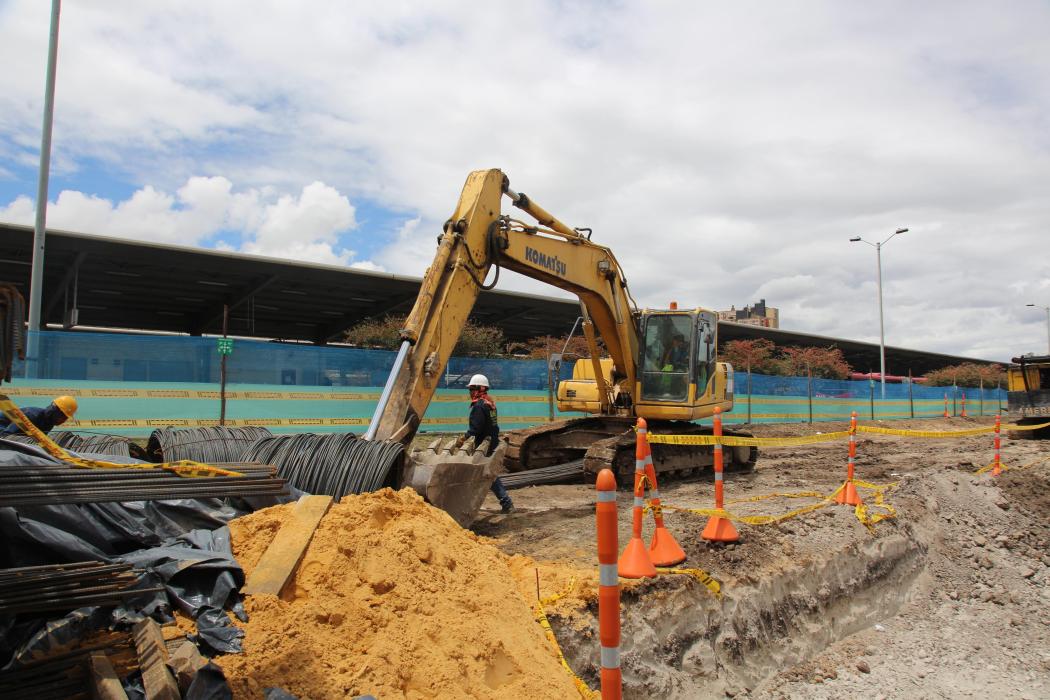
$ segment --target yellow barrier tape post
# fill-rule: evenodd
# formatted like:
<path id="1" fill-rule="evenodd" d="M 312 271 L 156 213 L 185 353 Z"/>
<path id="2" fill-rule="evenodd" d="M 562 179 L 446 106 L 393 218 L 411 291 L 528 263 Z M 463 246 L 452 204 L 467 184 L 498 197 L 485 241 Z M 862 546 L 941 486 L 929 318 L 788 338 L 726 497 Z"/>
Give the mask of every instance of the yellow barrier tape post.
<path id="1" fill-rule="evenodd" d="M 707 588 L 712 595 L 721 600 L 723 596 L 721 583 L 705 571 L 697 568 L 665 568 L 657 567 L 658 574 L 673 575 L 684 575 L 689 576 L 698 581 Z"/>
<path id="2" fill-rule="evenodd" d="M 97 469 L 160 469 L 172 472 L 182 477 L 197 478 L 224 476 L 243 476 L 240 472 L 234 471 L 186 460 L 160 464 L 146 463 L 128 464 L 97 460 L 90 460 L 72 455 L 57 444 L 31 422 L 17 406 L 6 395 L 0 394 L 0 411 L 25 434 L 35 440 L 44 450 L 57 459 L 78 468 Z"/>
<path id="3" fill-rule="evenodd" d="M 572 578 L 566 588 L 562 592 L 537 601 L 534 608 L 534 618 L 540 625 L 553 648 L 560 664 L 570 676 L 580 696 L 586 700 L 590 700 L 601 697 L 599 693 L 591 689 L 572 669 L 565 658 L 545 612 L 545 605 L 552 604 L 569 593 L 575 585 L 576 579 Z"/>

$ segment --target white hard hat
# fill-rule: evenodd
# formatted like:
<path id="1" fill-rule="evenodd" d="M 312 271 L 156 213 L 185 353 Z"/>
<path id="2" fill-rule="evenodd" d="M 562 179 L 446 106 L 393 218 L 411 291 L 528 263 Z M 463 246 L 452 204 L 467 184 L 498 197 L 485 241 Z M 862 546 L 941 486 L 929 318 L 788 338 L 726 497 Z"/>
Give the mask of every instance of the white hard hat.
<path id="1" fill-rule="evenodd" d="M 468 386 L 479 386 L 487 388 L 489 387 L 489 381 L 485 375 L 479 374 L 474 374 L 469 381 Z"/>

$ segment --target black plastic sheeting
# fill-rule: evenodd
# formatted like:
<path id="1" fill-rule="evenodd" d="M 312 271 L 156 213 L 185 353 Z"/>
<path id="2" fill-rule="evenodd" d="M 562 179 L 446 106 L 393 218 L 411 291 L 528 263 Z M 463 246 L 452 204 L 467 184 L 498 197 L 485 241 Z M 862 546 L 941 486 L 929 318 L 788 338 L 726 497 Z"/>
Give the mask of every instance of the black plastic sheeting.
<path id="1" fill-rule="evenodd" d="M 183 499 L 163 501 L 36 506 L 0 508 L 0 567 L 28 566 L 92 560 L 111 563 L 123 561 L 145 571 L 139 587 L 163 586 L 163 592 L 148 592 L 127 600 L 123 606 L 114 608 L 84 607 L 52 621 L 26 617 L 0 617 L 0 669 L 16 668 L 20 662 L 102 629 L 128 627 L 147 615 L 165 623 L 176 609 L 197 621 L 197 644 L 205 655 L 240 652 L 242 632 L 230 623 L 224 609 L 246 620 L 238 591 L 244 580 L 244 573 L 232 555 L 229 529 L 225 526 L 231 519 L 264 507 L 293 500 L 300 494 L 293 490 L 291 497 L 260 497 L 233 499 Z M 0 467 L 52 461 L 49 456 L 36 449 L 0 440 Z M 194 698 L 229 697 L 224 679 L 219 683 L 214 676 L 221 671 L 216 667 L 202 679 Z"/>

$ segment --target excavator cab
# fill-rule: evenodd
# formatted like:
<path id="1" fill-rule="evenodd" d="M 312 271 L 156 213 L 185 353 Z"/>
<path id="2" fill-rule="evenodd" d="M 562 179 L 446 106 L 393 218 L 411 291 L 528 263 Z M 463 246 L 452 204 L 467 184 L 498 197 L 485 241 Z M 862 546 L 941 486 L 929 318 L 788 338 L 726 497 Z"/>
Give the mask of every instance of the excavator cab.
<path id="1" fill-rule="evenodd" d="M 731 371 L 725 363 L 716 363 L 717 329 L 717 315 L 704 309 L 680 310 L 674 308 L 667 310 L 646 310 L 637 316 L 639 332 L 638 387 L 632 394 L 636 397 L 636 416 L 681 420 L 693 420 L 711 415 L 714 406 L 719 404 L 725 411 L 732 407 Z M 599 413 L 598 386 L 594 376 L 594 362 L 583 360 L 575 364 L 572 379 L 559 384 L 559 410 Z M 599 364 L 609 384 L 613 384 L 613 363 L 605 357 Z"/>
<path id="2" fill-rule="evenodd" d="M 712 312 L 700 309 L 680 310 L 673 308 L 669 310 L 646 310 L 640 316 L 640 334 L 643 339 L 640 362 L 638 401 L 640 407 L 649 404 L 668 408 L 677 415 L 664 414 L 660 417 L 683 419 L 694 419 L 695 408 L 708 406 L 717 398 L 711 395 L 720 389 L 719 401 L 725 400 L 725 388 L 713 381 L 716 375 L 717 316 Z M 649 413 L 640 409 L 639 414 Z M 709 415 L 709 409 L 703 415 Z"/>

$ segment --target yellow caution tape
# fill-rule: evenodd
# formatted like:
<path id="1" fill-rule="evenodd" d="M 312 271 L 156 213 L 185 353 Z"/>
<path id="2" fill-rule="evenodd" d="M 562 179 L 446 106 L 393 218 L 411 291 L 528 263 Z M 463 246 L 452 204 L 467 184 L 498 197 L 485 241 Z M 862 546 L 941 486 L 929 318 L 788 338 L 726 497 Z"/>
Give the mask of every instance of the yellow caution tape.
<path id="1" fill-rule="evenodd" d="M 570 676 L 580 696 L 586 700 L 592 700 L 600 697 L 600 693 L 592 690 L 572 669 L 565 658 L 545 612 L 545 605 L 552 604 L 569 593 L 575 585 L 576 579 L 572 578 L 566 588 L 561 592 L 536 602 L 534 609 L 534 617 L 544 631 L 546 637 L 552 646 L 561 665 Z"/>
<path id="2" fill-rule="evenodd" d="M 681 575 L 690 576 L 706 587 L 712 595 L 719 599 L 723 598 L 722 587 L 719 581 L 715 579 L 702 569 L 694 568 L 665 568 L 657 567 L 656 571 L 660 574 Z"/>
<path id="3" fill-rule="evenodd" d="M 886 490 L 896 487 L 899 482 L 894 482 L 881 486 L 854 479 L 853 483 L 857 487 L 874 491 L 874 498 L 870 506 L 862 502 L 855 506 L 855 514 L 858 519 L 870 532 L 874 532 L 874 525 L 884 520 L 896 517 L 896 511 L 894 507 L 884 501 L 884 494 Z M 869 514 L 869 508 L 882 508 L 884 513 Z"/>
<path id="4" fill-rule="evenodd" d="M 1018 431 L 1024 431 L 1041 429 L 1050 426 L 1050 422 L 1046 422 L 1046 423 L 1027 425 L 1010 424 L 1001 426 L 1001 430 Z"/>
<path id="5" fill-rule="evenodd" d="M 1045 457 L 1023 465 L 1015 467 L 1008 466 L 1005 462 L 1000 462 L 1000 471 L 1016 471 L 1028 469 L 1050 461 L 1050 457 Z M 993 462 L 975 471 L 974 474 L 979 475 L 985 473 L 994 469 L 995 463 Z"/>
<path id="6" fill-rule="evenodd" d="M 699 445 L 752 446 L 767 447 L 800 445 L 824 442 L 847 438 L 849 434 L 849 430 L 794 437 L 778 437 L 762 438 L 728 435 L 724 435 L 717 438 L 713 435 L 682 435 L 648 434 L 648 442 L 652 444 Z"/>
<path id="7" fill-rule="evenodd" d="M 54 442 L 30 421 L 22 412 L 6 395 L 0 394 L 0 411 L 25 434 L 32 438 L 50 455 L 77 468 L 98 469 L 160 469 L 172 472 L 179 476 L 192 478 L 226 476 L 243 476 L 240 472 L 220 468 L 187 460 L 156 464 L 146 463 L 128 464 L 86 459 L 72 455 Z"/>
<path id="8" fill-rule="evenodd" d="M 802 492 L 766 494 L 742 499 L 736 499 L 725 502 L 730 505 L 738 503 L 758 502 L 775 498 L 825 498 L 825 494 L 814 491 L 802 491 Z"/>
<path id="9" fill-rule="evenodd" d="M 858 425 L 858 432 L 892 435 L 908 437 L 937 438 L 948 439 L 979 435 L 994 432 L 994 426 L 954 431 L 928 431 L 897 429 L 863 425 Z M 1001 428 L 1006 429 L 1007 425 Z"/>
<path id="10" fill-rule="evenodd" d="M 841 485 L 828 495 L 817 492 L 773 493 L 730 502 L 733 503 L 755 502 L 775 498 L 821 498 L 819 502 L 777 515 L 753 515 L 747 516 L 732 513 L 724 509 L 704 509 L 684 508 L 662 504 L 662 508 L 669 511 L 685 512 L 700 516 L 711 517 L 720 517 L 752 526 L 759 526 L 777 523 L 821 509 L 833 503 L 835 498 L 845 485 Z M 884 500 L 885 491 L 897 486 L 897 482 L 881 485 L 877 485 L 855 479 L 853 483 L 857 487 L 874 491 L 874 499 L 870 507 L 877 507 L 883 509 L 883 513 L 869 514 L 869 507 L 862 504 L 855 507 L 855 513 L 859 521 L 871 530 L 873 525 L 883 520 L 897 516 L 895 509 Z"/>
<path id="11" fill-rule="evenodd" d="M 748 516 L 731 513 L 723 509 L 693 509 L 662 505 L 664 509 L 671 511 L 686 512 L 699 516 L 714 517 L 720 517 L 753 526 L 766 525 L 784 521 L 822 508 L 830 504 L 831 496 L 817 504 L 796 509 L 780 515 L 758 515 Z"/>
<path id="12" fill-rule="evenodd" d="M 574 590 L 576 583 L 576 577 L 571 577 L 569 582 L 563 590 L 557 593 L 542 599 L 540 602 L 544 607 L 551 605 L 555 603 L 566 596 Z"/>
<path id="13" fill-rule="evenodd" d="M 153 398 L 176 399 L 218 399 L 222 396 L 218 390 L 169 389 L 126 389 L 79 387 L 10 387 L 7 392 L 11 396 L 44 396 L 69 395 L 79 398 Z M 323 401 L 376 401 L 381 397 L 379 392 L 307 391 L 256 391 L 230 390 L 226 392 L 226 400 L 275 400 L 279 401 L 298 400 Z M 497 390 L 494 394 L 495 399 L 510 403 L 545 403 L 549 399 L 544 395 L 526 395 L 502 394 Z M 449 402 L 456 403 L 464 401 L 463 396 L 456 394 L 436 394 L 431 402 Z"/>

